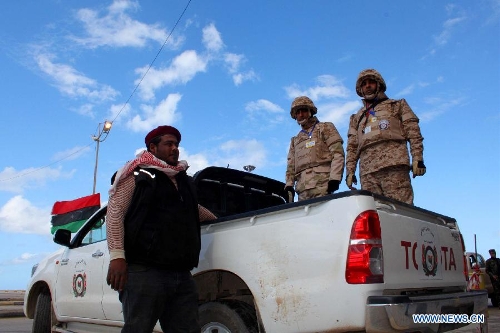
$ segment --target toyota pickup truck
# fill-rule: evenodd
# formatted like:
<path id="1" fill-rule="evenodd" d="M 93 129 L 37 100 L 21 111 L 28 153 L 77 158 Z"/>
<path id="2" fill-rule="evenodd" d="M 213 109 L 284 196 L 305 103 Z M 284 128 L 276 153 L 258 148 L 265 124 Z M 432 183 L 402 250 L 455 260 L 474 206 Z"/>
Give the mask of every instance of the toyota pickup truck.
<path id="1" fill-rule="evenodd" d="M 193 176 L 200 204 L 211 210 L 219 218 L 201 225 L 202 248 L 198 267 L 192 271 L 199 289 L 199 310 L 202 332 L 274 333 L 287 332 L 443 332 L 467 325 L 470 318 L 487 320 L 487 293 L 483 291 L 466 292 L 467 272 L 464 243 L 455 219 L 361 190 L 353 190 L 297 202 L 288 202 L 283 183 L 257 174 L 219 167 L 207 167 Z M 63 246 L 35 266 L 25 294 L 24 311 L 28 318 L 33 318 L 33 332 L 119 332 L 123 319 L 118 293 L 105 284 L 109 257 L 106 241 L 106 206 L 90 218 L 74 236 L 67 230 L 56 230 L 54 241 Z M 455 320 L 419 322 L 414 315 L 451 315 Z"/>

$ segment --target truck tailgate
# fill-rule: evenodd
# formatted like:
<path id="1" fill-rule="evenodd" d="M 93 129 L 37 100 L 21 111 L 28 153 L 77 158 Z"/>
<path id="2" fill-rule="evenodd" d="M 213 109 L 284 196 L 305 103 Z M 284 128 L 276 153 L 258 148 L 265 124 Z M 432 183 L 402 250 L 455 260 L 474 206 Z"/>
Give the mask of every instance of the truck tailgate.
<path id="1" fill-rule="evenodd" d="M 466 283 L 464 272 L 463 251 L 460 232 L 454 219 L 413 207 L 394 203 L 385 203 L 377 200 L 377 210 L 381 221 L 382 243 L 384 258 L 384 282 L 396 291 L 402 289 L 410 291 L 414 290 L 448 288 L 453 287 L 465 289 Z M 391 236 L 384 238 L 384 233 Z"/>

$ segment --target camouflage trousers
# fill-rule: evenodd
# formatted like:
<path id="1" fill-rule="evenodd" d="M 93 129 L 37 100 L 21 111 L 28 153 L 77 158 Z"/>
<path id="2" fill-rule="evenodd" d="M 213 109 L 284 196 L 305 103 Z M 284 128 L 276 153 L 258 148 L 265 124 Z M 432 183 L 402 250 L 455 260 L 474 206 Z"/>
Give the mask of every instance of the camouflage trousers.
<path id="1" fill-rule="evenodd" d="M 299 201 L 322 196 L 326 195 L 327 193 L 329 177 L 329 173 L 307 173 L 306 177 L 304 172 L 297 182 L 296 190 L 298 195 L 298 199 Z"/>
<path id="2" fill-rule="evenodd" d="M 362 190 L 367 190 L 373 193 L 379 194 L 405 203 L 413 205 L 414 196 L 409 173 L 409 166 L 393 166 L 395 167 L 390 167 L 371 173 L 360 176 L 361 186 Z"/>

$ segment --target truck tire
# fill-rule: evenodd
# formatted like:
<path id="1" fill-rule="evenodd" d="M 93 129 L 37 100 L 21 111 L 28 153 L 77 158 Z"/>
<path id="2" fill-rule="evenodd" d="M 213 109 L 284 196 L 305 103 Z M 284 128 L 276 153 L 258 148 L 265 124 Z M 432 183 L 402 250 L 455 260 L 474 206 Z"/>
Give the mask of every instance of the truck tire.
<path id="1" fill-rule="evenodd" d="M 224 301 L 222 302 L 210 302 L 202 304 L 199 308 L 199 315 L 200 319 L 201 333 L 258 333 L 258 327 L 255 309 L 246 303 L 238 301 Z"/>
<path id="2" fill-rule="evenodd" d="M 55 316 L 52 310 L 51 297 L 50 293 L 46 292 L 41 292 L 38 296 L 35 309 L 32 330 L 33 333 L 52 333 L 52 327 L 55 321 Z"/>

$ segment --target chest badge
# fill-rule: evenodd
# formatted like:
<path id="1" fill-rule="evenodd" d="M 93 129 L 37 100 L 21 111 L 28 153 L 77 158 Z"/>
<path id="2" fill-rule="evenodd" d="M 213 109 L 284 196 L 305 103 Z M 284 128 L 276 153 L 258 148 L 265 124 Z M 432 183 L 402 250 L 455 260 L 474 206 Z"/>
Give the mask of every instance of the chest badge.
<path id="1" fill-rule="evenodd" d="M 313 140 L 311 141 L 306 142 L 306 148 L 310 148 L 314 146 L 315 146 L 315 141 Z"/>
<path id="2" fill-rule="evenodd" d="M 389 120 L 382 119 L 384 120 L 380 120 L 379 125 L 379 129 L 381 130 L 385 130 L 389 129 L 389 124 L 390 126 Z"/>

